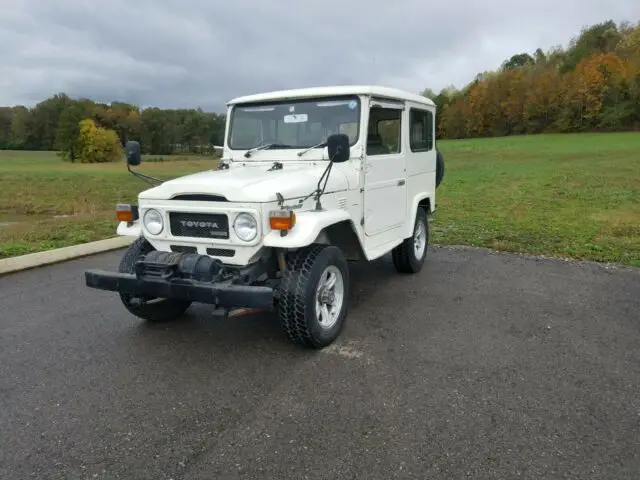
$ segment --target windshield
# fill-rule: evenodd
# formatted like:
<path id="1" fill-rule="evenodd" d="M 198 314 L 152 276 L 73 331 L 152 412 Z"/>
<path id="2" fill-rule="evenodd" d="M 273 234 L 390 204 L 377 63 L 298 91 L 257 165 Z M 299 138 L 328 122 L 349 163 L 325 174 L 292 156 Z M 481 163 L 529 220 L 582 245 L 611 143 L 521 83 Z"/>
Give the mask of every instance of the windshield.
<path id="1" fill-rule="evenodd" d="M 297 149 L 308 148 L 323 142 L 332 134 L 343 133 L 349 136 L 351 145 L 355 144 L 358 139 L 360 123 L 360 99 L 355 96 L 307 99 L 246 104 L 239 104 L 232 109 L 228 140 L 231 149 L 246 150 L 260 146 L 274 144 L 269 148 L 293 148 Z"/>

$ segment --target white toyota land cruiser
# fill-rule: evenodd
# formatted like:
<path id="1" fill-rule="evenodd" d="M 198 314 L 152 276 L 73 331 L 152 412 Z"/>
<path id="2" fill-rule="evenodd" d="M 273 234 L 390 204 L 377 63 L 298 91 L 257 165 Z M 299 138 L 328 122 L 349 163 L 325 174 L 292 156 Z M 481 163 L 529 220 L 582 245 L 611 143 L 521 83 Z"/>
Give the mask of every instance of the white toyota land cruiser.
<path id="1" fill-rule="evenodd" d="M 86 286 L 117 292 L 130 313 L 152 322 L 179 318 L 194 301 L 210 304 L 226 314 L 237 309 L 276 309 L 283 329 L 292 341 L 311 348 L 324 348 L 337 338 L 345 322 L 350 284 L 348 261 L 371 261 L 390 252 L 397 271 L 411 274 L 421 270 L 426 255 L 429 236 L 427 216 L 436 209 L 436 190 L 444 174 L 443 156 L 435 149 L 435 104 L 428 98 L 390 88 L 370 86 L 351 86 L 300 89 L 240 97 L 229 102 L 222 159 L 216 170 L 206 171 L 163 182 L 139 194 L 138 205 L 118 204 L 118 234 L 136 237 L 121 261 L 118 272 L 91 270 L 85 272 Z M 139 143 L 126 143 L 127 166 L 133 174 L 150 181 L 157 181 L 130 169 L 141 162 Z"/>

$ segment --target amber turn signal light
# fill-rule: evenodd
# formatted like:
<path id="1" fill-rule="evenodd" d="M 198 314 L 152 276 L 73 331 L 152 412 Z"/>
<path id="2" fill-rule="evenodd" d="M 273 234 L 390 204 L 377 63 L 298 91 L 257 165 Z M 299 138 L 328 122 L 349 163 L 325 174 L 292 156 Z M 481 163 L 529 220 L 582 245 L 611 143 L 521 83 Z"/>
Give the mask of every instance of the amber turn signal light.
<path id="1" fill-rule="evenodd" d="M 116 207 L 116 217 L 118 221 L 130 223 L 138 219 L 138 209 L 137 205 L 125 204 L 118 204 Z"/>
<path id="2" fill-rule="evenodd" d="M 291 230 L 294 226 L 296 221 L 296 217 L 293 211 L 282 210 L 280 211 L 271 211 L 269 215 L 269 220 L 271 229 L 276 230 Z"/>

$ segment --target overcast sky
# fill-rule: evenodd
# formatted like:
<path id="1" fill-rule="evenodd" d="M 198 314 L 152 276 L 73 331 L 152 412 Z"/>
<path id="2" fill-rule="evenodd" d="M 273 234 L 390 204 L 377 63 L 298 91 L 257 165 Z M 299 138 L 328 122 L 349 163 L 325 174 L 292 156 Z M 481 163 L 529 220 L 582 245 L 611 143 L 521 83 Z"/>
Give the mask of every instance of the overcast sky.
<path id="1" fill-rule="evenodd" d="M 423 0 L 161 0 L 0 0 L 0 105 L 33 104 L 60 91 L 101 101 L 122 100 L 143 106 L 196 107 L 222 112 L 226 100 L 241 95 L 278 89 L 349 83 L 380 84 L 418 92 L 427 86 L 437 91 L 449 84 L 462 87 L 479 72 L 498 68 L 502 61 L 515 53 L 566 44 L 573 35 L 578 34 L 581 27 L 610 19 L 640 21 L 640 0 L 541 0 L 522 2 L 510 0 L 449 0 L 434 2 Z"/>

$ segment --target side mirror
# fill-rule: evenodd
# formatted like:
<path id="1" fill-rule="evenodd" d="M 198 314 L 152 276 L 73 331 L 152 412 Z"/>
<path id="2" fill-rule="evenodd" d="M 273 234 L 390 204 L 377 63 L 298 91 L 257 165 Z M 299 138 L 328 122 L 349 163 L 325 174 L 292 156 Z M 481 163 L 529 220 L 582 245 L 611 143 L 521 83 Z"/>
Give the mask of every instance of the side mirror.
<path id="1" fill-rule="evenodd" d="M 329 158 L 333 163 L 343 163 L 350 159 L 350 143 L 348 135 L 344 134 L 335 134 L 329 136 L 327 139 L 327 146 Z"/>
<path id="2" fill-rule="evenodd" d="M 140 146 L 139 142 L 135 141 L 127 141 L 125 147 L 126 159 L 128 166 L 138 166 L 141 162 Z"/>

